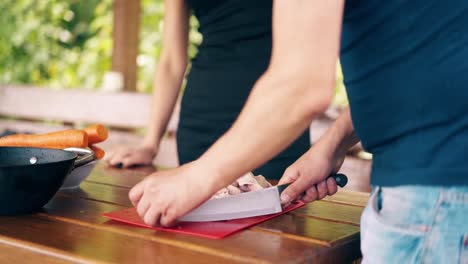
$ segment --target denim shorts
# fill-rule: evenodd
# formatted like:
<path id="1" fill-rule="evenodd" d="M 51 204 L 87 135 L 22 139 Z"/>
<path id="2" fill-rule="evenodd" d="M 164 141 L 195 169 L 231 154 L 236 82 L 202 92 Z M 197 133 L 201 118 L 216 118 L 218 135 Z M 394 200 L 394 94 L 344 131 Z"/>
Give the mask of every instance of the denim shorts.
<path id="1" fill-rule="evenodd" d="M 385 187 L 374 186 L 368 203 L 361 218 L 361 249 L 363 256 L 363 263 L 396 263 L 400 264 L 407 263 L 459 263 L 468 264 L 468 187 L 439 187 L 417 186 Z"/>

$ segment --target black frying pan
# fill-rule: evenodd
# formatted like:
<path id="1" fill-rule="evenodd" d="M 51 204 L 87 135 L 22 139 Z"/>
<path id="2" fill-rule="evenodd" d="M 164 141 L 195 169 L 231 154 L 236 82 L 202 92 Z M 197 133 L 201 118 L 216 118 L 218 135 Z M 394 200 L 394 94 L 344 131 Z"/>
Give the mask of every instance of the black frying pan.
<path id="1" fill-rule="evenodd" d="M 22 147 L 0 147 L 0 215 L 12 215 L 30 213 L 38 210 L 44 206 L 54 195 L 59 189 L 67 175 L 75 168 L 86 164 L 94 160 L 94 153 L 85 149 L 68 149 L 71 151 L 53 149 Z M 78 157 L 77 153 L 83 155 Z"/>

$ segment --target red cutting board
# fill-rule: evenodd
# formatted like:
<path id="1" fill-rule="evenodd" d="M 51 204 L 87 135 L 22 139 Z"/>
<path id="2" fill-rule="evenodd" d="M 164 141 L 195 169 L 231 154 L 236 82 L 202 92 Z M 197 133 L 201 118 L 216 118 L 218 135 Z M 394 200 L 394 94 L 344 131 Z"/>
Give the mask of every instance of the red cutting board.
<path id="1" fill-rule="evenodd" d="M 169 228 L 148 226 L 144 223 L 138 215 L 135 208 L 131 208 L 112 212 L 103 214 L 103 216 L 114 220 L 142 227 L 150 228 L 156 230 L 161 230 L 170 232 L 186 234 L 208 238 L 213 239 L 221 239 L 234 233 L 263 222 L 288 212 L 296 209 L 305 205 L 303 202 L 296 202 L 283 210 L 283 212 L 267 215 L 238 219 L 222 221 L 208 222 L 180 222 L 177 226 Z"/>

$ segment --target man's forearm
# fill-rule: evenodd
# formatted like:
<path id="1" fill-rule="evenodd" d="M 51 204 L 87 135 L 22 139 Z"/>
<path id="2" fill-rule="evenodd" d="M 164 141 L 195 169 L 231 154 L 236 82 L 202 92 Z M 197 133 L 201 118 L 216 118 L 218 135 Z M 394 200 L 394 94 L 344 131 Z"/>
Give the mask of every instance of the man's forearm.
<path id="1" fill-rule="evenodd" d="M 319 94 L 305 84 L 293 79 L 279 79 L 276 74 L 267 72 L 257 83 L 242 112 L 232 128 L 201 157 L 199 161 L 212 172 L 217 175 L 209 175 L 216 178 L 215 189 L 230 183 L 237 177 L 261 165 L 285 148 L 299 136 L 310 124 L 311 120 L 326 109 L 331 100 L 333 92 L 331 84 L 317 83 L 316 85 L 330 86 L 330 90 L 324 89 Z"/>
<path id="2" fill-rule="evenodd" d="M 342 16 L 344 1 L 299 1 L 279 0 L 274 2 L 273 15 L 273 47 L 271 60 L 268 70 L 255 85 L 247 102 L 239 117 L 229 131 L 219 140 L 194 164 L 200 173 L 206 170 L 214 180 L 207 180 L 211 192 L 230 183 L 238 176 L 261 165 L 284 149 L 298 137 L 318 114 L 326 110 L 334 93 L 336 62 L 338 58 Z"/>
<path id="3" fill-rule="evenodd" d="M 359 139 L 355 133 L 350 113 L 350 109 L 348 107 L 322 136 L 316 144 L 323 144 L 327 146 L 327 148 L 331 150 L 330 153 L 336 157 L 340 157 L 346 154 L 347 150 L 359 142 Z"/>

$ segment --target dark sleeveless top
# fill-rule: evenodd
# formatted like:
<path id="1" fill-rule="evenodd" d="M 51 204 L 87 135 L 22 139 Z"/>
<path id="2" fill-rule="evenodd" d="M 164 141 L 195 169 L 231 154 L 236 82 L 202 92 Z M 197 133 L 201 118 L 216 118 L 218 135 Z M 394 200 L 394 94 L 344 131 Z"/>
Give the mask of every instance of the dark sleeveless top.
<path id="1" fill-rule="evenodd" d="M 254 1 L 238 0 L 217 1 L 209 0 L 188 0 L 189 5 L 200 24 L 199 30 L 203 36 L 203 41 L 200 45 L 197 56 L 193 59 L 182 101 L 179 127 L 177 135 L 179 160 L 181 164 L 189 162 L 196 159 L 206 151 L 219 137 L 224 134 L 233 123 L 239 114 L 256 80 L 261 76 L 268 66 L 271 52 L 272 0 L 258 0 Z M 255 171 L 256 174 L 262 174 L 269 178 L 279 178 L 287 167 L 310 148 L 309 132 L 307 130 L 300 138 L 287 149 L 263 166 Z"/>

